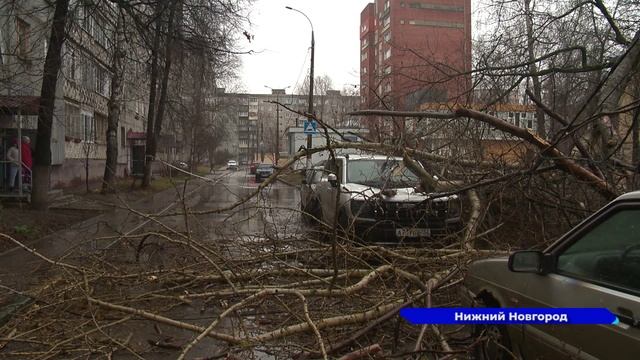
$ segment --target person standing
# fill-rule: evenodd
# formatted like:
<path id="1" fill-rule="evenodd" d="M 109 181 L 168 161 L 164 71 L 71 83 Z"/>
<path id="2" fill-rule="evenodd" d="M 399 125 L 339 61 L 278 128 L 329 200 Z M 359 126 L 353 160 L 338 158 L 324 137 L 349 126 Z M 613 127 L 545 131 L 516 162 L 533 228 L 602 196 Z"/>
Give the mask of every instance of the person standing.
<path id="1" fill-rule="evenodd" d="M 9 162 L 9 191 L 14 191 L 17 176 L 19 167 L 20 155 L 18 147 L 17 140 L 14 140 L 10 148 L 8 149 L 6 157 Z"/>
<path id="2" fill-rule="evenodd" d="M 23 170 L 22 172 L 23 176 L 23 184 L 31 185 L 31 172 L 33 160 L 32 159 L 32 151 L 30 145 L 31 142 L 29 136 L 23 136 L 21 146 L 21 154 Z"/>

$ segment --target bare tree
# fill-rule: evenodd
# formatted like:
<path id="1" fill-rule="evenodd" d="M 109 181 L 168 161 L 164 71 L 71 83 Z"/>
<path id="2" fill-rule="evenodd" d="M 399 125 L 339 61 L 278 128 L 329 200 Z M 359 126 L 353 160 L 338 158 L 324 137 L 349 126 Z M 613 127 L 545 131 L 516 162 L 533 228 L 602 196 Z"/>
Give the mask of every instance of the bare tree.
<path id="1" fill-rule="evenodd" d="M 58 77 L 62 62 L 62 48 L 66 37 L 65 30 L 67 22 L 69 9 L 69 0 L 56 0 L 54 9 L 50 38 L 43 70 L 42 90 L 40 96 L 40 104 L 38 118 L 38 127 L 36 147 L 34 157 L 33 180 L 33 190 L 32 203 L 35 208 L 46 209 L 48 205 L 49 177 L 51 170 L 51 135 Z"/>

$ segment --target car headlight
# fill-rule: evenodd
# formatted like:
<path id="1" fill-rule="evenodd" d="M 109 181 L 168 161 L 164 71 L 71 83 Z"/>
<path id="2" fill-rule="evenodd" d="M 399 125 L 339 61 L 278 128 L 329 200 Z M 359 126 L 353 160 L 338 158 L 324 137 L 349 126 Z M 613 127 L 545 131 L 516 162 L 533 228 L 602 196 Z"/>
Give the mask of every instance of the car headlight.
<path id="1" fill-rule="evenodd" d="M 460 216 L 461 212 L 461 202 L 459 197 L 454 195 L 449 198 L 448 203 L 448 212 L 449 216 Z"/>

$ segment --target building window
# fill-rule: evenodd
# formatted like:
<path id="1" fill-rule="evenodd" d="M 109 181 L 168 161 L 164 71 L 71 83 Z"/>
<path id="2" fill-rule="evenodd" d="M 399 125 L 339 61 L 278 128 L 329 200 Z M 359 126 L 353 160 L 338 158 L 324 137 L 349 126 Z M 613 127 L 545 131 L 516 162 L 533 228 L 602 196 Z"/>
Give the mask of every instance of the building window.
<path id="1" fill-rule="evenodd" d="M 405 24 L 405 20 L 400 20 L 400 24 L 404 25 Z"/>
<path id="2" fill-rule="evenodd" d="M 121 136 L 120 143 L 121 148 L 124 148 L 126 145 L 126 136 L 125 129 L 124 127 L 120 127 L 120 132 Z"/>
<path id="3" fill-rule="evenodd" d="M 388 75 L 391 74 L 392 67 L 391 66 L 391 65 L 387 66 L 386 66 L 383 71 L 384 75 Z"/>
<path id="4" fill-rule="evenodd" d="M 87 89 L 95 90 L 96 84 L 95 86 L 96 80 L 96 67 L 92 61 L 88 58 L 82 57 L 81 60 L 82 84 Z"/>
<path id="5" fill-rule="evenodd" d="M 366 38 L 365 37 L 362 41 L 362 49 L 365 49 L 368 45 L 368 39 Z"/>
<path id="6" fill-rule="evenodd" d="M 390 16 L 387 16 L 383 21 L 383 28 L 385 28 L 389 26 L 390 24 Z"/>
<path id="7" fill-rule="evenodd" d="M 94 119 L 94 130 L 95 142 L 103 144 L 106 142 L 107 122 L 107 117 L 103 115 L 96 113 Z"/>
<path id="8" fill-rule="evenodd" d="M 363 74 L 367 74 L 367 67 L 363 67 L 362 70 Z"/>
<path id="9" fill-rule="evenodd" d="M 386 42 L 390 42 L 391 38 L 391 31 L 387 31 L 384 35 L 384 41 Z"/>
<path id="10" fill-rule="evenodd" d="M 65 51 L 63 57 L 63 72 L 67 80 L 75 82 L 79 80 L 80 77 L 79 74 L 80 73 L 79 68 L 77 52 L 73 47 L 67 43 L 63 46 L 65 46 Z"/>
<path id="11" fill-rule="evenodd" d="M 65 136 L 74 139 L 83 139 L 83 127 L 80 121 L 80 112 L 79 107 L 70 104 L 65 102 L 64 106 L 65 116 Z"/>
<path id="12" fill-rule="evenodd" d="M 96 126 L 94 114 L 86 112 L 82 112 L 81 116 L 82 120 L 81 122 L 83 125 L 84 130 L 83 135 L 84 133 L 83 140 L 89 143 L 95 142 L 96 138 Z"/>
<path id="13" fill-rule="evenodd" d="M 96 86 L 95 91 L 104 96 L 108 97 L 110 92 L 110 78 L 109 74 L 106 69 L 96 65 Z"/>
<path id="14" fill-rule="evenodd" d="M 368 55 L 368 53 L 366 52 L 362 52 L 361 55 L 361 61 L 363 61 L 367 59 Z"/>
<path id="15" fill-rule="evenodd" d="M 390 48 L 386 50 L 384 54 L 384 60 L 386 60 L 390 58 L 391 56 L 391 48 Z"/>
<path id="16" fill-rule="evenodd" d="M 24 60 L 28 57 L 29 51 L 29 46 L 31 26 L 23 20 L 18 18 L 16 21 L 17 48 L 17 53 L 18 57 Z"/>
<path id="17" fill-rule="evenodd" d="M 390 5 L 390 4 L 389 0 L 386 0 L 384 6 L 384 11 L 387 11 L 389 9 Z"/>
<path id="18" fill-rule="evenodd" d="M 107 41 L 108 37 L 107 36 L 107 24 L 105 20 L 97 16 L 94 18 L 93 31 L 92 35 L 97 43 L 106 48 L 108 44 Z"/>

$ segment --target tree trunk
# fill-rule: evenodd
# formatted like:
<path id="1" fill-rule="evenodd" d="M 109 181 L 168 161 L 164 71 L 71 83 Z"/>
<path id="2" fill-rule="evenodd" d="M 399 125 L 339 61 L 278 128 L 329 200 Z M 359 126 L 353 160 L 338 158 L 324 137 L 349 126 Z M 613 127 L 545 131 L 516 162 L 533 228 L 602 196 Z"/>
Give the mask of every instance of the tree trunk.
<path id="1" fill-rule="evenodd" d="M 115 45 L 112 63 L 113 75 L 110 88 L 111 92 L 108 104 L 108 112 L 106 138 L 106 161 L 102 187 L 102 194 L 115 192 L 115 180 L 117 175 L 118 143 L 117 133 L 118 129 L 120 113 L 120 105 L 122 94 L 122 83 L 124 72 L 124 65 L 123 61 L 124 55 L 122 49 L 122 30 L 123 25 L 121 17 L 119 15 L 116 26 L 116 34 Z"/>
<path id="2" fill-rule="evenodd" d="M 171 7 L 168 17 L 167 35 L 165 39 L 165 64 L 162 77 L 162 82 L 160 88 L 160 97 L 158 103 L 157 113 L 154 120 L 152 129 L 147 128 L 147 138 L 146 157 L 143 182 L 141 187 L 147 187 L 150 185 L 151 169 L 152 163 L 155 158 L 157 150 L 157 142 L 161 131 L 168 89 L 168 83 L 172 62 L 172 52 L 174 25 L 174 20 L 176 4 L 175 2 L 170 5 Z M 159 44 L 156 48 L 154 59 L 156 63 L 156 79 L 157 77 L 157 55 Z"/>
<path id="3" fill-rule="evenodd" d="M 639 160 L 640 154 L 640 132 L 639 128 L 640 116 L 640 108 L 635 108 L 634 115 L 632 121 L 632 151 L 631 157 L 632 163 L 635 169 L 632 179 L 632 185 L 630 190 L 636 190 L 640 188 L 640 164 Z"/>
<path id="4" fill-rule="evenodd" d="M 48 205 L 49 179 L 51 170 L 51 138 L 58 76 L 62 60 L 61 52 L 65 37 L 65 28 L 68 14 L 69 0 L 56 0 L 51 33 L 44 66 L 38 117 L 36 149 L 34 155 L 33 183 L 32 192 L 32 206 L 37 209 L 46 209 Z"/>
<path id="5" fill-rule="evenodd" d="M 527 49 L 528 53 L 528 60 L 531 62 L 529 66 L 529 71 L 532 75 L 531 78 L 533 85 L 533 92 L 536 98 L 542 100 L 542 93 L 540 80 L 537 74 L 537 67 L 535 62 L 532 61 L 535 59 L 534 43 L 535 41 L 533 31 L 532 11 L 531 6 L 531 0 L 524 0 L 526 15 Z M 541 138 L 546 139 L 545 117 L 545 113 L 540 107 L 536 107 L 536 132 Z"/>
<path id="6" fill-rule="evenodd" d="M 156 6 L 154 17 L 156 19 L 155 26 L 155 32 L 151 52 L 152 60 L 150 78 L 150 86 L 148 110 L 147 116 L 146 137 L 145 159 L 144 172 L 141 186 L 145 188 L 150 185 L 152 160 L 152 146 L 155 150 L 155 137 L 153 133 L 156 107 L 156 98 L 158 74 L 158 53 L 160 41 L 160 21 L 159 14 L 162 14 L 161 7 L 162 6 L 159 2 Z"/>
<path id="7" fill-rule="evenodd" d="M 600 90 L 600 97 L 602 101 L 601 113 L 606 114 L 599 118 L 596 124 L 596 134 L 599 138 L 599 143 L 601 147 L 599 156 L 603 159 L 607 159 L 616 148 L 619 141 L 616 127 L 618 122 L 618 114 L 614 114 L 610 116 L 606 115 L 608 113 L 615 113 L 620 106 L 620 100 L 639 65 L 640 59 L 640 31 L 637 31 L 632 42 L 620 61 L 612 70 Z"/>
<path id="8" fill-rule="evenodd" d="M 85 169 L 85 189 L 86 193 L 89 193 L 90 191 L 89 177 L 90 173 L 89 163 L 91 152 L 91 143 L 87 142 L 84 143 L 84 149 L 83 147 L 85 158 L 84 156 L 85 165 L 84 163 Z"/>

